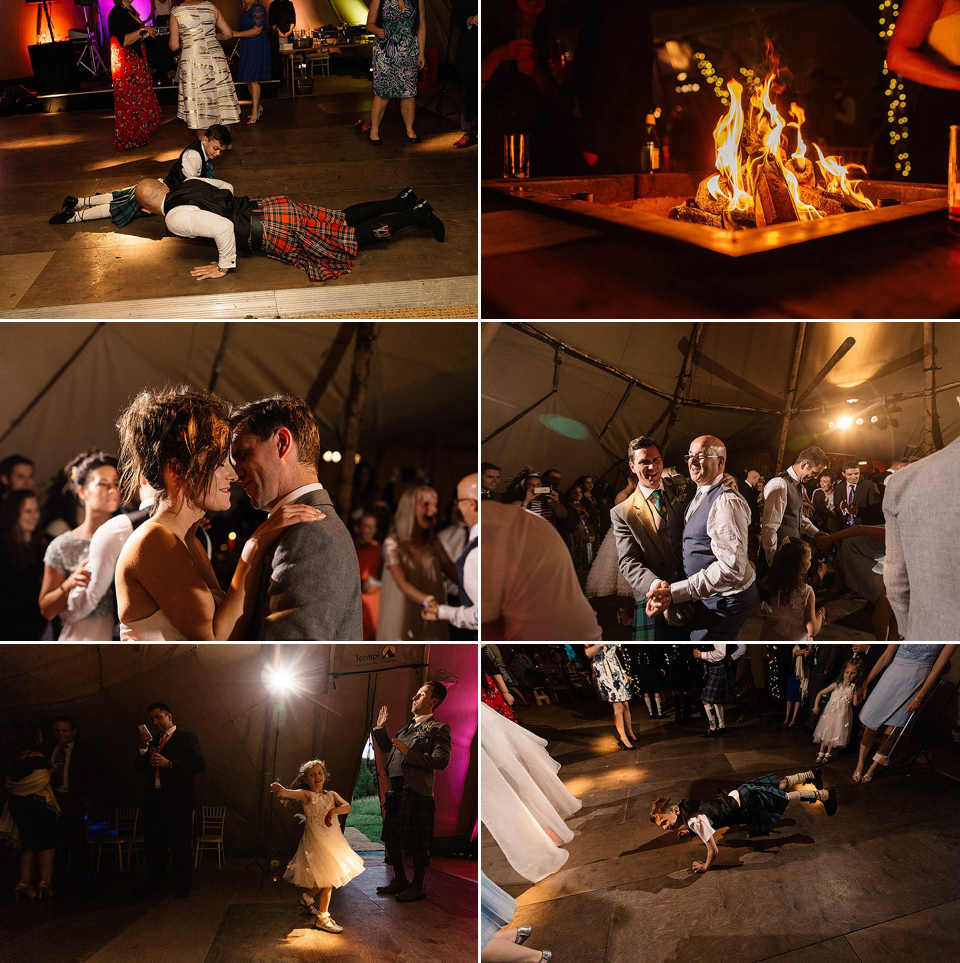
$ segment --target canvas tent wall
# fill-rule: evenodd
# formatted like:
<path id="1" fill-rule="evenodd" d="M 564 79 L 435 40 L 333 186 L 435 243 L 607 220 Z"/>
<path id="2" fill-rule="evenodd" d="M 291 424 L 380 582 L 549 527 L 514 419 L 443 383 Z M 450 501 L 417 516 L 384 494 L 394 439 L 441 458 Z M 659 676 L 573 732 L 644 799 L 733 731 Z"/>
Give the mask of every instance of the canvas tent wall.
<path id="1" fill-rule="evenodd" d="M 505 480 L 527 464 L 539 470 L 559 467 L 567 484 L 583 472 L 600 476 L 625 456 L 628 440 L 647 433 L 662 441 L 678 387 L 680 401 L 664 461 L 684 467 L 681 459 L 690 440 L 707 432 L 724 439 L 735 470 L 759 459 L 776 460 L 794 365 L 797 356 L 795 407 L 801 409 L 789 419 L 784 461 L 808 444 L 818 444 L 837 456 L 887 460 L 901 454 L 921 451 L 924 441 L 926 367 L 935 381 L 936 448 L 960 435 L 960 323 L 934 322 L 932 364 L 927 363 L 923 322 L 803 322 L 803 345 L 797 355 L 800 324 L 792 322 L 645 322 L 485 324 L 483 338 L 482 458 L 500 466 Z M 854 345 L 807 396 L 804 392 L 848 337 Z M 697 324 L 701 324 L 698 347 L 690 356 L 688 380 L 679 383 Z M 848 413 L 855 423 L 844 431 L 828 425 Z M 888 417 L 883 431 L 869 423 L 874 414 Z M 587 355 L 601 363 L 600 368 L 577 355 Z M 537 337 L 539 331 L 555 343 Z"/>
<path id="2" fill-rule="evenodd" d="M 114 422 L 140 389 L 184 382 L 207 387 L 215 377 L 217 392 L 235 404 L 284 391 L 314 400 L 324 448 L 342 447 L 356 323 L 350 322 L 200 322 L 59 322 L 11 323 L 0 326 L 0 353 L 3 375 L 0 381 L 0 459 L 14 452 L 34 459 L 40 486 L 79 451 L 95 445 L 114 453 L 119 445 Z M 448 492 L 475 463 L 476 387 L 476 328 L 474 323 L 387 322 L 376 325 L 370 379 L 361 421 L 361 455 L 395 463 L 406 459 L 425 466 L 438 488 Z M 334 468 L 321 481 L 332 485 L 340 476 Z"/>
<path id="3" fill-rule="evenodd" d="M 197 778 L 198 804 L 227 806 L 226 846 L 230 855 L 262 853 L 266 835 L 267 787 L 271 780 L 277 704 L 263 687 L 262 670 L 277 659 L 295 671 L 302 684 L 300 691 L 281 702 L 276 776 L 288 786 L 302 761 L 322 757 L 331 771 L 328 786 L 350 800 L 371 726 L 381 705 L 389 706 L 391 731 L 395 732 L 409 716 L 410 699 L 428 675 L 446 683 L 449 693 L 436 717 L 452 726 L 453 746 L 450 767 L 437 775 L 436 851 L 463 851 L 473 837 L 477 818 L 477 670 L 475 645 L 175 645 L 21 645 L 0 646 L 0 734 L 7 736 L 23 724 L 43 727 L 47 737 L 53 717 L 64 712 L 75 720 L 79 736 L 97 758 L 97 781 L 91 802 L 109 807 L 140 805 L 143 778 L 132 771 L 138 728 L 151 701 L 168 702 L 177 724 L 198 735 L 207 771 Z M 300 831 L 292 816 L 297 807 L 274 807 L 272 853 L 290 856 Z"/>

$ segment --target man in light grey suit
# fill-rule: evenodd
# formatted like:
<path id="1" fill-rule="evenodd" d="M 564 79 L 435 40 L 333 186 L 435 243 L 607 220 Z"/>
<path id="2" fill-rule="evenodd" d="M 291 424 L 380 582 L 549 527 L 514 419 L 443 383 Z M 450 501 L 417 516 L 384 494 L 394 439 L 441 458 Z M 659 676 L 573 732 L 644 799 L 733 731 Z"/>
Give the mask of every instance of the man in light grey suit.
<path id="1" fill-rule="evenodd" d="M 671 583 L 683 577 L 682 552 L 684 513 L 690 501 L 692 483 L 680 476 L 663 476 L 663 460 L 657 443 L 652 437 L 642 436 L 631 441 L 628 447 L 628 461 L 630 469 L 638 478 L 638 485 L 633 495 L 611 510 L 611 517 L 616 539 L 620 570 L 634 591 L 636 600 L 645 606 L 647 594 L 653 584 L 662 580 Z M 641 628 L 640 635 L 651 640 L 668 641 L 689 640 L 689 632 L 669 625 L 662 614 L 654 618 L 648 618 L 641 607 L 637 615 Z"/>
<path id="2" fill-rule="evenodd" d="M 446 688 L 439 683 L 431 681 L 422 685 L 412 700 L 413 719 L 392 738 L 387 733 L 388 709 L 382 706 L 372 736 L 378 748 L 389 753 L 385 768 L 392 787 L 385 797 L 382 839 L 395 874 L 392 883 L 377 888 L 377 893 L 395 896 L 398 902 L 411 902 L 426 898 L 424 879 L 432 844 L 435 804 L 433 796 L 435 771 L 446 769 L 451 753 L 451 730 L 449 725 L 435 721 L 432 714 L 446 696 Z M 414 879 L 408 883 L 404 865 L 404 853 L 412 858 Z"/>
<path id="3" fill-rule="evenodd" d="M 960 567 L 957 563 L 957 547 L 960 542 L 960 517 L 954 496 L 960 476 L 960 437 L 943 449 L 901 469 L 887 479 L 883 508 L 886 521 L 886 555 L 884 565 L 884 581 L 888 598 L 896 616 L 900 636 L 907 641 L 939 641 L 960 639 L 956 601 L 960 595 Z"/>
<path id="4" fill-rule="evenodd" d="M 321 521 L 298 524 L 285 530 L 266 558 L 250 625 L 251 639 L 268 641 L 299 640 L 362 640 L 360 581 L 355 548 L 347 529 L 336 513 L 330 498 L 318 480 L 317 467 L 320 454 L 320 435 L 313 413 L 300 398 L 278 395 L 238 407 L 231 416 L 233 462 L 240 482 L 255 508 L 269 512 L 294 501 L 315 506 L 327 515 Z"/>

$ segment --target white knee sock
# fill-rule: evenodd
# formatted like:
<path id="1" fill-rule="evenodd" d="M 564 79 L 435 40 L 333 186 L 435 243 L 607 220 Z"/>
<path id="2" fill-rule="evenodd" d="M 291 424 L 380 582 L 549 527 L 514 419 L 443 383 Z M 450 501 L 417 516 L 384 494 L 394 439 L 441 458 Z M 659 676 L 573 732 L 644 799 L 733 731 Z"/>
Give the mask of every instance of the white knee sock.
<path id="1" fill-rule="evenodd" d="M 90 207 L 78 208 L 67 223 L 75 223 L 83 221 L 88 221 L 96 219 L 105 219 L 111 217 L 110 207 L 108 203 Z"/>
<path id="2" fill-rule="evenodd" d="M 812 771 L 808 771 L 785 777 L 784 778 L 787 790 L 792 789 L 797 785 L 812 782 L 814 779 L 814 774 Z"/>
<path id="3" fill-rule="evenodd" d="M 654 696 L 657 708 L 659 714 L 662 714 L 662 699 L 661 694 L 658 693 Z"/>
<path id="4" fill-rule="evenodd" d="M 785 793 L 787 798 L 790 802 L 800 801 L 808 802 L 825 801 L 828 797 L 828 790 L 800 790 Z"/>
<path id="5" fill-rule="evenodd" d="M 713 707 L 717 715 L 719 728 L 725 728 L 724 717 L 724 710 L 722 705 L 718 704 L 714 704 Z"/>
<path id="6" fill-rule="evenodd" d="M 715 708 L 712 704 L 708 704 L 704 703 L 704 710 L 708 720 L 710 729 L 712 730 L 717 728 L 717 724 L 712 710 Z"/>
<path id="7" fill-rule="evenodd" d="M 653 710 L 653 703 L 650 694 L 644 694 L 644 699 L 646 706 L 651 714 L 652 716 Z"/>
<path id="8" fill-rule="evenodd" d="M 77 207 L 94 207 L 109 204 L 112 199 L 112 194 L 102 194 L 100 195 L 94 195 L 87 197 L 78 198 Z"/>

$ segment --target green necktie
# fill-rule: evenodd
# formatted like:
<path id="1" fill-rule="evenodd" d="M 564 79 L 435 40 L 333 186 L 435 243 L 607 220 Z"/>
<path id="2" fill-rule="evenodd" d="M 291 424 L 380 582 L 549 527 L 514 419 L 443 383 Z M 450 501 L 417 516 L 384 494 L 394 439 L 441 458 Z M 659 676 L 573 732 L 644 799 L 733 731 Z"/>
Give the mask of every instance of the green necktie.
<path id="1" fill-rule="evenodd" d="M 651 494 L 650 499 L 653 503 L 655 508 L 662 518 L 666 518 L 666 509 L 662 490 L 658 489 Z"/>

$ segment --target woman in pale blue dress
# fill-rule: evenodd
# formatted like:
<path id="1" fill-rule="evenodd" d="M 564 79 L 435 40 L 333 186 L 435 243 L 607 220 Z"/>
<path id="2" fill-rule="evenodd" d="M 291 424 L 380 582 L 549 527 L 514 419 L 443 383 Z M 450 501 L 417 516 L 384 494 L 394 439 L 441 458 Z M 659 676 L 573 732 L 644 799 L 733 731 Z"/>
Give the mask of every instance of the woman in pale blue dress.
<path id="1" fill-rule="evenodd" d="M 861 741 L 857 768 L 853 775 L 854 781 L 867 783 L 872 780 L 877 765 L 886 765 L 895 739 L 895 731 L 907 723 L 912 713 L 917 710 L 944 670 L 955 645 L 927 644 L 894 644 L 888 646 L 859 690 L 859 698 L 863 697 L 871 680 L 883 673 L 878 684 L 860 711 L 860 722 L 866 727 Z M 886 736 L 868 771 L 863 773 L 867 755 L 878 732 L 882 727 Z"/>
<path id="2" fill-rule="evenodd" d="M 531 926 L 505 927 L 513 918 L 517 904 L 516 900 L 494 883 L 481 870 L 481 963 L 549 963 L 552 956 L 550 951 L 537 950 L 523 945 L 533 932 Z"/>
<path id="3" fill-rule="evenodd" d="M 633 732 L 629 703 L 634 693 L 630 679 L 617 656 L 617 644 L 608 643 L 585 646 L 585 654 L 591 659 L 595 683 L 601 699 L 613 704 L 614 715 L 620 749 L 629 750 L 636 748 L 630 741 L 637 738 Z"/>

